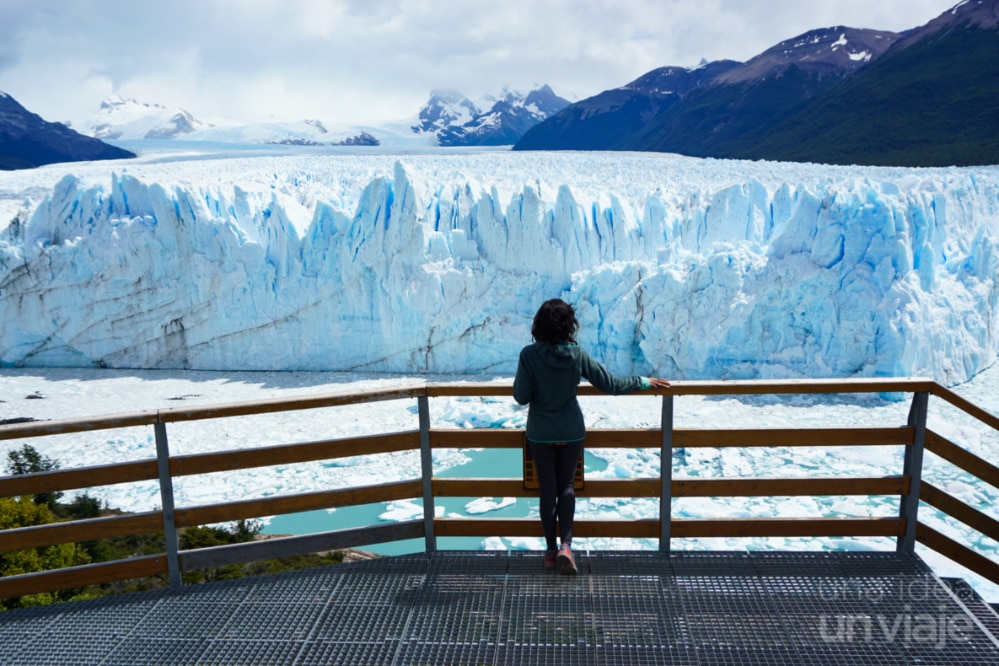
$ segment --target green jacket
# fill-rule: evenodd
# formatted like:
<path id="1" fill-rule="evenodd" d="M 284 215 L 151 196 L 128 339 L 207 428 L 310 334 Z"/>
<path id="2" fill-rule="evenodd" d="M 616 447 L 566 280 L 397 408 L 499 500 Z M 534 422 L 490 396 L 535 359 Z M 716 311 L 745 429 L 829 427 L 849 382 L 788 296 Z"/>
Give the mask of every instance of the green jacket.
<path id="1" fill-rule="evenodd" d="M 528 439 L 538 442 L 578 441 L 585 438 L 585 423 L 576 395 L 577 387 L 582 376 L 604 393 L 623 394 L 646 388 L 650 385 L 648 379 L 641 377 L 616 378 L 608 372 L 584 350 L 576 344 L 553 345 L 546 342 L 536 342 L 522 349 L 513 388 L 514 398 L 520 404 L 529 404 L 526 430 Z"/>

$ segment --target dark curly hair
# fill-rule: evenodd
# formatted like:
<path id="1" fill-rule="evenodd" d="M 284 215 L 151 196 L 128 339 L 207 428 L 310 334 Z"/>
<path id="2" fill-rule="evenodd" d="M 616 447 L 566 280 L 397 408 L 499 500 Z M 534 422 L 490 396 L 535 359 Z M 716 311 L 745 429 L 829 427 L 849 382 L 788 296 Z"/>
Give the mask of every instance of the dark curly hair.
<path id="1" fill-rule="evenodd" d="M 575 334 L 579 327 L 573 307 L 560 299 L 550 299 L 541 305 L 534 318 L 531 333 L 534 340 L 557 344 L 576 343 Z"/>

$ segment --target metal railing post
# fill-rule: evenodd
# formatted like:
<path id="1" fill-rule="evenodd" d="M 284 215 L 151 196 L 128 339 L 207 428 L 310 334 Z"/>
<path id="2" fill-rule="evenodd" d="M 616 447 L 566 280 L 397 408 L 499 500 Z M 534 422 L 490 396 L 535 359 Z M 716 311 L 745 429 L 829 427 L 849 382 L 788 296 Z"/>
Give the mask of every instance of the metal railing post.
<path id="1" fill-rule="evenodd" d="M 157 455 L 157 462 L 161 496 L 164 532 L 169 584 L 171 588 L 179 588 L 183 585 L 179 565 L 179 544 L 175 521 L 175 512 L 173 489 L 169 463 L 169 448 L 165 422 L 156 422 L 154 427 Z"/>
<path id="2" fill-rule="evenodd" d="M 903 475 L 910 476 L 909 492 L 901 496 L 899 516 L 906 521 L 905 535 L 897 539 L 896 548 L 897 552 L 913 553 L 915 544 L 921 479 L 925 441 L 929 392 L 915 392 L 908 417 L 908 425 L 914 428 L 914 437 L 912 445 L 906 448 L 903 464 Z"/>
<path id="3" fill-rule="evenodd" d="M 662 403 L 661 424 L 662 433 L 660 459 L 661 475 L 660 522 L 660 542 L 659 549 L 661 553 L 669 553 L 671 548 L 672 478 L 673 436 L 673 422 L 674 400 L 673 395 L 664 395 Z"/>
<path id="4" fill-rule="evenodd" d="M 427 552 L 435 552 L 437 548 L 434 524 L 435 509 L 432 484 L 433 470 L 433 463 L 429 432 L 430 427 L 429 400 L 428 396 L 423 395 L 417 397 L 418 403 L 421 460 L 421 470 L 425 536 L 425 548 Z"/>

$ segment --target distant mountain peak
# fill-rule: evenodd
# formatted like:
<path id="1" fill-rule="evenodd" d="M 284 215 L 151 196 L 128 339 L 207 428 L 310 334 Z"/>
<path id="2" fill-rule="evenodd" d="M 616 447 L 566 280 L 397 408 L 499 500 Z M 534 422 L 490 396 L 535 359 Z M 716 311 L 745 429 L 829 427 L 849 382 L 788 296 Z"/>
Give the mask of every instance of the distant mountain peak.
<path id="1" fill-rule="evenodd" d="M 530 128 L 566 107 L 570 102 L 556 95 L 548 84 L 542 84 L 527 93 L 520 92 L 504 87 L 498 95 L 484 95 L 477 104 L 461 93 L 453 90 L 433 90 L 428 101 L 419 111 L 416 122 L 412 126 L 412 131 L 436 134 L 440 146 L 486 145 L 512 145 Z"/>
<path id="2" fill-rule="evenodd" d="M 898 41 L 894 48 L 905 48 L 929 36 L 942 34 L 960 26 L 968 26 L 984 30 L 993 30 L 999 27 L 999 0 L 963 0 L 923 26 L 906 32 Z"/>
<path id="3" fill-rule="evenodd" d="M 461 124 L 469 121 L 480 112 L 478 107 L 470 100 L 462 94 L 456 91 L 448 89 L 438 89 L 432 91 L 429 99 L 420 110 L 418 114 L 418 123 L 412 127 L 414 132 L 437 132 L 457 123 Z"/>
<path id="4" fill-rule="evenodd" d="M 462 93 L 452 89 L 435 89 L 431 91 L 430 98 L 452 103 L 459 103 L 467 99 Z"/>
<path id="5" fill-rule="evenodd" d="M 676 95 L 683 96 L 696 87 L 713 80 L 722 74 L 742 64 L 735 61 L 724 60 L 701 64 L 695 68 L 688 68 L 676 66 L 669 66 L 658 68 L 647 73 L 622 87 L 622 89 L 634 91 L 654 96 Z"/>
<path id="6" fill-rule="evenodd" d="M 327 129 L 320 120 L 316 119 L 306 119 L 304 122 L 308 125 L 315 127 L 320 133 L 324 134 L 329 133 Z"/>
<path id="7" fill-rule="evenodd" d="M 163 105 L 146 103 L 116 94 L 112 94 L 101 103 L 98 113 L 91 117 L 87 124 L 88 131 L 94 137 L 104 139 L 169 139 L 196 131 L 209 126 L 182 108 L 169 109 Z"/>
<path id="8" fill-rule="evenodd" d="M 126 107 L 138 107 L 150 109 L 164 109 L 163 105 L 155 104 L 149 104 L 140 102 L 132 98 L 124 98 L 117 94 L 113 94 L 103 100 L 100 106 L 101 110 L 114 109 L 118 109 Z"/>

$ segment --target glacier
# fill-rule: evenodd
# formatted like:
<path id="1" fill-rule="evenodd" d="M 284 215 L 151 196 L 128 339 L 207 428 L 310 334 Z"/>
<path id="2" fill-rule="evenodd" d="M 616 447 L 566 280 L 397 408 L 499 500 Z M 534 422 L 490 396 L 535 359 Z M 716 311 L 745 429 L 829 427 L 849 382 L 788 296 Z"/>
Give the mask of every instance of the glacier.
<path id="1" fill-rule="evenodd" d="M 303 370 L 411 373 L 513 374 L 519 349 L 530 340 L 530 321 L 541 300 L 559 296 L 575 304 L 581 321 L 580 342 L 615 373 L 702 379 L 928 376 L 950 386 L 966 381 L 996 361 L 999 288 L 999 167 L 902 169 L 695 159 L 665 154 L 475 151 L 379 153 L 353 149 L 192 152 L 181 147 L 148 151 L 134 161 L 62 165 L 0 175 L 0 366 L 218 370 Z"/>

